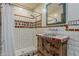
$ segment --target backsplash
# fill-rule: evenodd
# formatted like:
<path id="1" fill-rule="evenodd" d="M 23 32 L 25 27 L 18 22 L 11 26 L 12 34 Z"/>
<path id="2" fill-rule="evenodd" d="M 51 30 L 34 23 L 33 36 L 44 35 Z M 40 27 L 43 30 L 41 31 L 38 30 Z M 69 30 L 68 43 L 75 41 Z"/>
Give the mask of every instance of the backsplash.
<path id="1" fill-rule="evenodd" d="M 48 28 L 48 31 L 47 32 L 51 33 L 60 34 L 64 34 L 65 30 L 65 27 L 51 27 L 53 28 Z"/>

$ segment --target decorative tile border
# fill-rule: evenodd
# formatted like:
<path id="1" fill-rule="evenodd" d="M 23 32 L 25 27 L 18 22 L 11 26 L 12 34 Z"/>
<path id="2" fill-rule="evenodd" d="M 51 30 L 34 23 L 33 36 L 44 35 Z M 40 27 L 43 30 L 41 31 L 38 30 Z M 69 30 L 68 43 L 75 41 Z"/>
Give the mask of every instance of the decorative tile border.
<path id="1" fill-rule="evenodd" d="M 17 20 L 15 20 L 15 28 L 35 28 L 36 27 L 37 28 L 42 26 L 41 20 L 34 22 L 29 22 Z"/>
<path id="2" fill-rule="evenodd" d="M 70 25 L 79 25 L 79 20 L 72 20 L 67 23 Z"/>
<path id="3" fill-rule="evenodd" d="M 69 26 L 78 26 L 79 24 L 79 20 L 73 20 L 68 22 L 68 24 L 59 24 L 55 25 L 47 26 L 42 27 L 42 20 L 41 20 L 34 22 L 30 22 L 18 20 L 15 20 L 15 28 L 44 28 L 57 27 L 65 27 L 65 30 L 68 31 L 76 31 L 74 32 L 78 31 L 77 32 L 79 31 L 78 27 L 77 29 L 75 28 L 71 29 L 73 28 L 69 28 Z M 24 17 L 26 19 L 27 18 L 31 19 L 32 18 L 20 15 L 15 14 L 15 16 L 20 17 Z"/>
<path id="4" fill-rule="evenodd" d="M 79 28 L 75 29 L 77 28 L 69 28 L 69 24 L 67 29 L 66 27 L 66 31 L 70 31 L 79 32 Z"/>
<path id="5" fill-rule="evenodd" d="M 15 20 L 15 28 L 30 28 L 35 27 L 35 22 L 29 22 L 23 21 Z"/>
<path id="6" fill-rule="evenodd" d="M 79 28 L 75 29 L 77 28 L 69 28 L 69 26 L 78 26 L 79 24 L 79 20 L 72 20 L 68 22 L 68 27 L 66 27 L 66 31 L 75 31 L 73 32 L 79 31 Z"/>
<path id="7" fill-rule="evenodd" d="M 75 31 L 79 31 L 79 29 L 75 29 Z"/>
<path id="8" fill-rule="evenodd" d="M 20 15 L 14 14 L 14 16 L 18 18 L 18 19 L 17 21 L 16 19 L 15 22 L 15 28 L 35 28 L 36 27 L 37 28 L 42 26 L 42 20 L 37 21 L 33 22 L 21 21 L 24 20 L 29 19 L 33 19 L 30 17 Z M 39 14 L 37 17 L 40 16 Z M 21 19 L 23 20 L 19 20 L 19 19 Z"/>

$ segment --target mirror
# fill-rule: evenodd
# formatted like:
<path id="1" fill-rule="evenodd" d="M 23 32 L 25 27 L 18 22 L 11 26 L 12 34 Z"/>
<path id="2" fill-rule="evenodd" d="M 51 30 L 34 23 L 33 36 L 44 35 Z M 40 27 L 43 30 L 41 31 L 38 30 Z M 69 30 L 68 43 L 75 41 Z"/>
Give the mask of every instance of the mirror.
<path id="1" fill-rule="evenodd" d="M 62 24 L 64 24 L 66 20 L 66 4 L 64 3 L 49 3 L 47 6 L 47 25 Z"/>

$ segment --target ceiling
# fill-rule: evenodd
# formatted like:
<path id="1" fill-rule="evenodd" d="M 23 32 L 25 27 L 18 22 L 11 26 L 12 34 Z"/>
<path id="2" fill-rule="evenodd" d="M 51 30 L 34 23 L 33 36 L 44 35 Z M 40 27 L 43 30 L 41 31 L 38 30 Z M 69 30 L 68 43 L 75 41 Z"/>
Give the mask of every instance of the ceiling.
<path id="1" fill-rule="evenodd" d="M 15 4 L 15 5 L 28 9 L 33 11 L 34 10 L 40 6 L 42 6 L 42 3 L 19 3 Z"/>
<path id="2" fill-rule="evenodd" d="M 39 8 L 39 7 L 42 7 L 42 5 L 43 3 L 16 3 L 15 5 L 16 5 L 22 8 L 24 8 L 36 12 L 39 9 L 40 11 L 42 11 L 42 8 Z M 51 16 L 53 13 L 55 13 L 61 10 L 61 7 L 59 6 L 59 3 L 51 3 L 51 5 L 48 6 L 48 15 Z M 40 13 L 39 11 L 38 13 Z M 37 9 L 37 10 L 34 9 Z M 38 9 L 37 8 L 38 8 Z"/>

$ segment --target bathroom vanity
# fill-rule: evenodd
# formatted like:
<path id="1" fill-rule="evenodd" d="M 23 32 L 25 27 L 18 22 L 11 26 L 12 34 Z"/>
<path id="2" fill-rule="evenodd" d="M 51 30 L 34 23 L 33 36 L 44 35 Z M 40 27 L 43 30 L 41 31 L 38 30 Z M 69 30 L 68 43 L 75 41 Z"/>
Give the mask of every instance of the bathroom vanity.
<path id="1" fill-rule="evenodd" d="M 37 43 L 38 41 L 37 48 L 37 55 L 40 56 L 66 56 L 67 54 L 67 42 L 69 38 L 69 37 L 62 35 L 48 34 L 38 34 L 37 37 Z"/>

